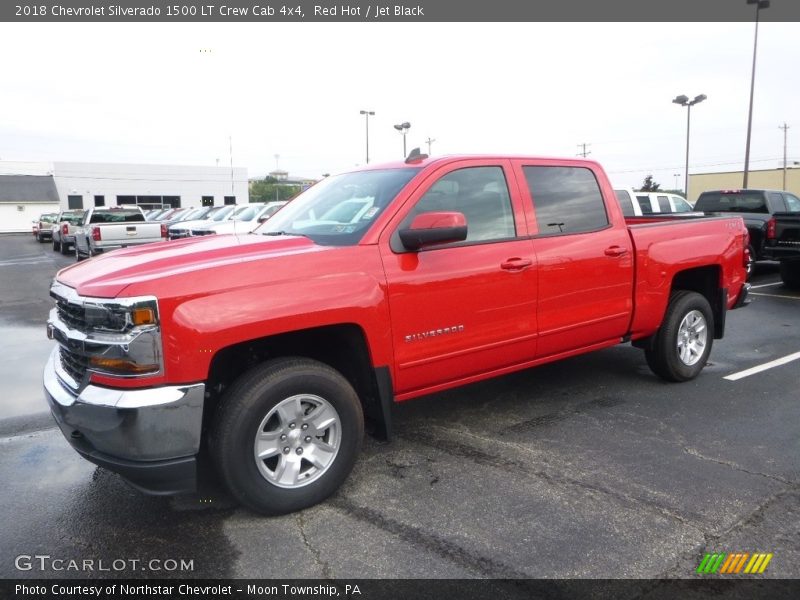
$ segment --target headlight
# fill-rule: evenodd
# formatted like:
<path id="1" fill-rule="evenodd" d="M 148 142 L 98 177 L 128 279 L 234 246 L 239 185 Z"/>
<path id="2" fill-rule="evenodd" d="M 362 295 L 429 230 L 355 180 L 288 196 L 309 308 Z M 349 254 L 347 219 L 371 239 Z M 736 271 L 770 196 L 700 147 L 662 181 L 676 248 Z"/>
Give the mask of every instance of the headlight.
<path id="1" fill-rule="evenodd" d="M 137 327 L 157 325 L 157 307 L 148 301 L 122 304 L 112 303 L 102 303 L 84 302 L 84 309 L 86 326 L 89 331 L 94 331 L 120 333 L 126 333 Z"/>

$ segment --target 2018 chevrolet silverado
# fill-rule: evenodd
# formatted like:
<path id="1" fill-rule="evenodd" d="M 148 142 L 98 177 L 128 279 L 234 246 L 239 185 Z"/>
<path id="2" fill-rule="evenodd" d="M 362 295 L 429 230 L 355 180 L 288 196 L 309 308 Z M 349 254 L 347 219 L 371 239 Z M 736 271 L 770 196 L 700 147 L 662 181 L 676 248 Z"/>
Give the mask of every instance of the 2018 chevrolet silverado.
<path id="1" fill-rule="evenodd" d="M 54 416 L 69 443 L 87 459 L 116 472 L 145 492 L 164 494 L 194 490 L 198 465 L 207 454 L 228 489 L 241 503 L 266 514 L 286 513 L 321 502 L 342 484 L 356 460 L 367 420 L 377 436 L 391 436 L 391 404 L 628 341 L 643 349 L 652 372 L 671 382 L 696 378 L 706 363 L 714 340 L 724 335 L 727 311 L 747 304 L 747 232 L 740 217 L 625 218 L 604 171 L 595 161 L 498 156 L 428 158 L 413 152 L 406 162 L 364 168 L 328 178 L 304 192 L 253 233 L 185 239 L 122 250 L 59 271 L 50 292 L 56 304 L 49 317 L 48 334 L 58 342 L 44 371 L 44 389 Z"/>

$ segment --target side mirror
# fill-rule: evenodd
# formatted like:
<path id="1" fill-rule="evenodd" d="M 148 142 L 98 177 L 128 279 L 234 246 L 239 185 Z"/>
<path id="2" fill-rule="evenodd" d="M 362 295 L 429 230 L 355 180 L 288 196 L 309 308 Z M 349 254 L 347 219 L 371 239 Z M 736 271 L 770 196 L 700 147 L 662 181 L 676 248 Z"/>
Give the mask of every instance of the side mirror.
<path id="1" fill-rule="evenodd" d="M 429 212 L 415 216 L 409 228 L 400 230 L 399 237 L 405 248 L 412 251 L 416 251 L 426 246 L 462 241 L 466 240 L 468 228 L 466 218 L 462 212 Z"/>
<path id="2" fill-rule="evenodd" d="M 268 216 L 262 216 L 258 218 L 258 223 L 261 224 L 265 223 L 270 217 Z"/>

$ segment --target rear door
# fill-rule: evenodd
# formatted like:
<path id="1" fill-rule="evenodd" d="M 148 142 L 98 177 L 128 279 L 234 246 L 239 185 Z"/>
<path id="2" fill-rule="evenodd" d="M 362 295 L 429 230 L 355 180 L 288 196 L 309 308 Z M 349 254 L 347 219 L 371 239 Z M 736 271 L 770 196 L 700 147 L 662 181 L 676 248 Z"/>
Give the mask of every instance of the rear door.
<path id="1" fill-rule="evenodd" d="M 583 163 L 574 165 L 560 163 L 540 164 L 515 160 L 518 179 L 526 188 L 523 193 L 524 200 L 532 210 L 529 228 L 533 234 L 533 246 L 536 257 L 538 280 L 538 298 L 537 317 L 539 334 L 538 353 L 541 357 L 553 355 L 606 342 L 624 336 L 628 330 L 632 313 L 633 275 L 633 245 L 618 207 L 605 204 L 599 181 L 605 181 Z M 605 189 L 608 198 L 613 190 Z"/>
<path id="2" fill-rule="evenodd" d="M 433 172 L 410 197 L 381 236 L 380 246 L 387 282 L 392 324 L 392 339 L 395 356 L 395 380 L 398 397 L 420 390 L 430 391 L 449 383 L 532 360 L 536 354 L 536 268 L 531 242 L 527 235 L 524 209 L 508 161 L 475 159 L 447 163 Z M 461 212 L 466 217 L 468 229 L 467 241 L 425 248 L 416 252 L 405 250 L 397 233 L 419 214 L 441 211 Z"/>

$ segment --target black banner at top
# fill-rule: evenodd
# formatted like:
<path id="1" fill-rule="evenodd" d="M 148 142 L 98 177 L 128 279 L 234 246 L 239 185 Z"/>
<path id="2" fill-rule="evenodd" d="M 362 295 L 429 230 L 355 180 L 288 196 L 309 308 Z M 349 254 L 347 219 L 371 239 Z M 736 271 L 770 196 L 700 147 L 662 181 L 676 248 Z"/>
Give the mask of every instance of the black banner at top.
<path id="1" fill-rule="evenodd" d="M 0 21 L 11 22 L 336 22 L 650 22 L 744 22 L 758 20 L 775 22 L 800 21 L 800 0 L 774 0 L 751 3 L 746 0 L 416 0 L 179 0 L 12 0 L 0 3 Z"/>

